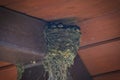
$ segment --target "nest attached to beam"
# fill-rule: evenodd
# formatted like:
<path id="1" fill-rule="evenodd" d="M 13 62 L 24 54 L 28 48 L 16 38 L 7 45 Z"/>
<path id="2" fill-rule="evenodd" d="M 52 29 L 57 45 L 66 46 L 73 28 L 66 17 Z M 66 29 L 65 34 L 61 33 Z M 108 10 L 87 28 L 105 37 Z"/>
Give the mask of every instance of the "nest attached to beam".
<path id="1" fill-rule="evenodd" d="M 74 59 L 77 53 L 77 51 L 79 47 L 80 32 L 80 28 L 78 26 L 74 25 L 67 25 L 60 23 L 57 24 L 53 23 L 48 23 L 46 26 L 45 32 L 45 36 L 47 45 L 47 54 L 44 59 L 43 61 L 43 65 L 45 69 L 45 71 L 47 71 L 49 75 L 48 80 L 70 80 L 68 79 L 69 73 L 69 71 L 68 70 L 74 62 Z"/>

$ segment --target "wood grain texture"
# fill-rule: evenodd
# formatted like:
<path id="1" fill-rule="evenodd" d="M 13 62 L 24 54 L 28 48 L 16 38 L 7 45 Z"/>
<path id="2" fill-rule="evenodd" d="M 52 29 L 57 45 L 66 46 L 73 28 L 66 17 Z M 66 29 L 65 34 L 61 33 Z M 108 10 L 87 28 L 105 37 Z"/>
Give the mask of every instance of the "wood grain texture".
<path id="1" fill-rule="evenodd" d="M 120 70 L 120 61 L 119 63 L 120 59 L 120 41 L 116 41 L 114 42 L 113 42 L 101 45 L 94 47 L 89 48 L 84 50 L 80 50 L 79 53 L 79 54 L 86 66 L 88 70 L 91 74 L 91 75 L 95 75 L 108 72 L 116 70 Z"/>

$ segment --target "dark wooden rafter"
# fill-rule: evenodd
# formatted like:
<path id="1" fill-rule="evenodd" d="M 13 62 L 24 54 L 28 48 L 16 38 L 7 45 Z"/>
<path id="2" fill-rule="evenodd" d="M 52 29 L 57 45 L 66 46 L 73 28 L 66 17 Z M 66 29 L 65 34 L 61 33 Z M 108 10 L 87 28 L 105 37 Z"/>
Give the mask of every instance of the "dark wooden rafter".
<path id="1" fill-rule="evenodd" d="M 45 46 L 44 31 L 44 21 L 35 19 L 28 16 L 21 14 L 16 13 L 18 12 L 14 12 L 6 8 L 2 7 L 0 7 L 0 38 L 0 61 L 5 61 L 10 62 L 15 64 L 16 63 L 26 64 L 27 63 L 31 63 L 31 61 L 40 61 L 43 57 L 45 54 Z"/>

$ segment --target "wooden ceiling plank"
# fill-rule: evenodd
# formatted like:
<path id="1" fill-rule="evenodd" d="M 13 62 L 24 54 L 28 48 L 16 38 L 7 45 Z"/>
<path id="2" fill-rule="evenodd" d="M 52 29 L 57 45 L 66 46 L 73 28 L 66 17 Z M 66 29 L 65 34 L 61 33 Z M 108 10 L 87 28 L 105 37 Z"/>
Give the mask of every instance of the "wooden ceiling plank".
<path id="1" fill-rule="evenodd" d="M 85 64 L 88 70 L 91 74 L 91 75 L 95 75 L 108 72 L 116 70 L 120 70 L 120 63 L 119 65 L 120 57 L 120 53 L 119 55 L 120 51 L 120 41 L 115 41 L 113 42 L 101 45 L 94 47 L 88 48 L 83 50 L 79 50 L 79 54 L 81 58 Z"/>
<path id="2" fill-rule="evenodd" d="M 0 61 L 0 67 L 3 67 L 11 64 L 12 63 L 4 62 Z"/>
<path id="3" fill-rule="evenodd" d="M 61 0 L 56 2 L 55 0 L 49 0 L 51 1 L 46 0 L 40 1 L 42 0 L 35 0 L 37 1 L 31 0 L 24 0 L 26 1 L 22 1 L 18 3 L 7 5 L 6 6 L 12 9 L 20 11 L 37 17 L 44 18 L 49 20 L 63 17 L 69 17 L 73 16 L 78 17 L 81 19 L 83 19 L 93 17 L 99 16 L 107 13 L 111 13 L 111 12 L 120 10 L 120 6 L 118 2 L 119 1 L 109 0 L 109 2 L 108 4 L 108 0 L 93 0 L 95 1 L 85 0 L 82 1 L 78 0 L 71 1 Z"/>
<path id="4" fill-rule="evenodd" d="M 94 77 L 94 80 L 120 80 L 120 71 L 118 72 L 111 73 L 109 74 L 103 75 L 96 77 Z"/>
<path id="5" fill-rule="evenodd" d="M 23 1 L 21 0 L 0 0 L 0 5 L 4 6 L 10 4 L 14 4 L 19 2 L 17 1 Z"/>
<path id="6" fill-rule="evenodd" d="M 120 12 L 118 13 L 110 14 L 105 16 L 99 17 L 92 19 L 81 22 L 80 23 L 81 30 L 82 34 L 81 39 L 81 46 L 84 46 L 85 45 L 94 43 L 110 39 L 118 37 L 120 37 L 120 26 L 119 28 L 120 24 L 119 22 L 120 20 Z"/>
<path id="7" fill-rule="evenodd" d="M 17 70 L 15 66 L 11 66 L 11 67 L 3 69 L 4 70 L 0 70 L 0 80 L 17 80 Z"/>

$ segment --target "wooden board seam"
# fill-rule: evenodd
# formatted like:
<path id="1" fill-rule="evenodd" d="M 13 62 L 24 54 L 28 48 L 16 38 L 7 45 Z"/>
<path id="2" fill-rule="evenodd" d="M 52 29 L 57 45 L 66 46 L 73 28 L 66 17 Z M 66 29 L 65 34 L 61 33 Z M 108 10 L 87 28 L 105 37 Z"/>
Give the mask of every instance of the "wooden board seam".
<path id="1" fill-rule="evenodd" d="M 115 37 L 117 38 L 110 39 L 103 41 L 102 41 L 95 43 L 90 44 L 83 46 L 82 46 L 78 49 L 81 50 L 93 47 L 105 44 L 110 43 L 115 41 L 119 41 L 120 39 L 120 37 Z"/>
<path id="2" fill-rule="evenodd" d="M 115 73 L 120 72 L 120 70 L 115 70 L 113 71 L 107 72 L 95 75 L 91 76 L 93 77 L 97 77 L 100 76 L 107 75 Z"/>

